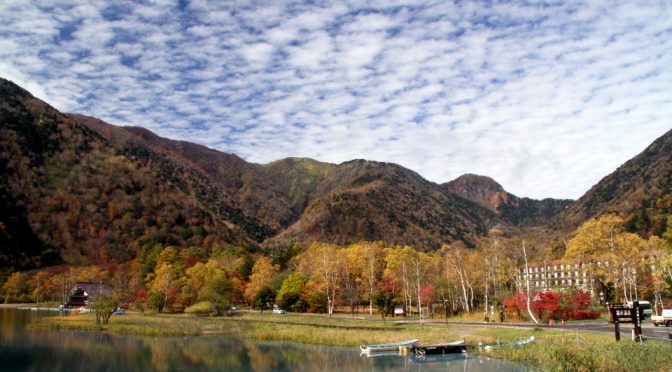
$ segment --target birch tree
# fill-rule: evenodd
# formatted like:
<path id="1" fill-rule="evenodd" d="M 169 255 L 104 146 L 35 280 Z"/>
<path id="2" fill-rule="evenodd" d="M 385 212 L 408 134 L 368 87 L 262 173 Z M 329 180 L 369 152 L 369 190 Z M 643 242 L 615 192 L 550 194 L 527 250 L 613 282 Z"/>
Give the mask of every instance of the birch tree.
<path id="1" fill-rule="evenodd" d="M 323 291 L 327 298 L 327 310 L 330 317 L 333 313 L 336 305 L 338 301 L 337 297 L 340 286 L 342 255 L 339 247 L 331 244 L 317 243 L 313 243 L 307 250 L 295 258 L 296 265 L 298 270 L 305 275 L 310 277 Z"/>
<path id="2" fill-rule="evenodd" d="M 150 289 L 161 294 L 163 298 L 163 303 L 161 307 L 161 312 L 165 312 L 166 307 L 168 302 L 169 291 L 172 286 L 175 279 L 174 274 L 174 270 L 171 264 L 161 262 L 156 268 L 155 275 L 149 285 Z"/>
<path id="3" fill-rule="evenodd" d="M 617 247 L 617 236 L 621 233 L 623 221 L 620 217 L 611 214 L 602 216 L 598 218 L 589 220 L 583 224 L 577 229 L 576 234 L 567 244 L 567 249 L 564 257 L 567 259 L 579 259 L 583 262 L 587 261 L 591 266 L 591 274 L 600 279 L 605 286 L 613 286 L 616 291 L 621 284 L 623 275 L 622 268 L 618 263 L 618 256 L 620 253 Z"/>
<path id="4" fill-rule="evenodd" d="M 667 266 L 667 258 L 670 257 L 671 249 L 669 248 L 664 240 L 656 236 L 653 236 L 648 239 L 647 244 L 650 253 L 649 262 L 649 266 L 652 280 L 652 284 L 654 296 L 654 308 L 657 312 L 658 307 L 664 307 L 663 298 L 662 293 L 670 287 L 666 276 L 666 272 L 669 272 L 669 266 Z"/>
<path id="5" fill-rule="evenodd" d="M 528 313 L 530 317 L 536 325 L 539 325 L 539 322 L 534 315 L 531 308 L 531 303 L 533 294 L 530 288 L 530 272 L 529 270 L 527 253 L 525 241 L 522 241 L 522 256 L 524 264 L 524 272 L 521 279 L 522 283 L 518 284 L 519 288 L 524 288 L 524 296 Z"/>
<path id="6" fill-rule="evenodd" d="M 385 261 L 386 265 L 385 267 L 384 276 L 391 279 L 400 290 L 404 303 L 404 307 L 410 312 L 412 305 L 412 288 L 411 269 L 409 265 L 410 256 L 416 251 L 409 247 L 397 248 L 387 248 L 385 252 Z"/>
<path id="7" fill-rule="evenodd" d="M 462 301 L 464 310 L 468 313 L 470 313 L 472 309 L 474 293 L 464 261 L 464 248 L 456 245 L 452 246 L 445 245 L 443 248 L 444 255 L 447 267 L 451 267 L 458 276 L 462 295 Z"/>
<path id="8" fill-rule="evenodd" d="M 382 276 L 384 268 L 383 261 L 383 250 L 381 245 L 367 244 L 364 249 L 364 265 L 363 276 L 368 286 L 369 308 L 369 313 L 373 314 L 373 304 L 376 284 L 379 282 Z"/>

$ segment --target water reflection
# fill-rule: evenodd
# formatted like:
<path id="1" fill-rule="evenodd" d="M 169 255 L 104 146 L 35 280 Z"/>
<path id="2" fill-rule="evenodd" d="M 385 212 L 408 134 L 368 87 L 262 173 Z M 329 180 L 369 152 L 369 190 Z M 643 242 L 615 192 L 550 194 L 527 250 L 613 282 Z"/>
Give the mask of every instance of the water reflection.
<path id="1" fill-rule="evenodd" d="M 140 337 L 81 331 L 26 329 L 26 325 L 43 316 L 55 316 L 51 313 L 11 309 L 0 309 L 0 364 L 3 370 L 98 371 L 209 371 L 364 371 L 385 371 L 389 370 L 412 371 L 492 371 L 518 371 L 523 369 L 519 364 L 473 357 L 458 357 L 428 356 L 422 360 L 412 357 L 389 356 L 372 358 L 360 357 L 358 349 L 296 344 L 292 343 L 250 340 L 227 336 L 189 337 Z"/>

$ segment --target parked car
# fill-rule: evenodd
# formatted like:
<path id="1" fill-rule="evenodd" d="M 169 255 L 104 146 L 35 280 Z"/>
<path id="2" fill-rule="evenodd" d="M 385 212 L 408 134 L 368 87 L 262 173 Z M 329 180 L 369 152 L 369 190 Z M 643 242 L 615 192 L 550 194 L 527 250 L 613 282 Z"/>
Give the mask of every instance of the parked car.
<path id="1" fill-rule="evenodd" d="M 405 308 L 401 306 L 396 306 L 393 311 L 393 315 L 398 316 L 406 316 Z"/>
<path id="2" fill-rule="evenodd" d="M 648 319 L 646 318 L 651 318 L 652 313 L 652 309 L 651 305 L 649 301 L 639 301 L 639 305 L 643 310 L 643 320 Z M 630 300 L 627 304 L 629 308 L 632 308 L 633 304 Z"/>
<path id="3" fill-rule="evenodd" d="M 655 315 L 651 316 L 651 320 L 654 325 L 655 326 L 664 325 L 667 327 L 672 326 L 672 309 L 663 309 L 661 315 L 659 316 Z"/>
<path id="4" fill-rule="evenodd" d="M 237 312 L 238 310 L 238 306 L 236 305 L 232 305 L 231 308 L 231 312 Z"/>
<path id="5" fill-rule="evenodd" d="M 275 308 L 271 311 L 275 314 L 285 314 L 285 310 L 280 308 Z"/>

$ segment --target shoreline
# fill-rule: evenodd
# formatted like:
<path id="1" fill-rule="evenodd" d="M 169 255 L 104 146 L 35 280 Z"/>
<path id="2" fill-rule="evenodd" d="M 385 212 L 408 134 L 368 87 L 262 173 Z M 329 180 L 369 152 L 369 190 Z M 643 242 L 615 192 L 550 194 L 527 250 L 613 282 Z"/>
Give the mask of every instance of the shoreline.
<path id="1" fill-rule="evenodd" d="M 6 303 L 8 304 L 1 303 L 0 306 L 0 308 L 10 308 L 29 307 L 37 307 L 37 304 L 35 303 Z M 43 307 L 52 307 L 50 306 L 40 306 Z"/>
<path id="2" fill-rule="evenodd" d="M 531 328 L 476 326 L 456 323 L 383 323 L 379 321 L 309 316 L 246 313 L 225 317 L 199 317 L 181 314 L 144 314 L 130 312 L 124 315 L 113 316 L 107 326 L 96 325 L 92 314 L 74 314 L 44 318 L 36 327 L 40 328 L 85 330 L 137 336 L 168 337 L 233 335 L 252 339 L 286 341 L 306 344 L 351 347 L 354 353 L 360 345 L 385 343 L 408 339 L 420 339 L 420 343 L 426 345 L 462 340 L 471 345 L 505 343 L 535 336 L 535 342 L 519 347 L 514 346 L 498 347 L 488 351 L 476 348 L 469 351 L 475 354 L 529 364 L 540 370 L 594 370 L 598 371 L 631 370 L 672 370 L 672 355 L 669 351 L 669 345 L 655 341 L 649 341 L 641 344 L 625 340 L 614 342 L 613 335 L 569 330 Z"/>

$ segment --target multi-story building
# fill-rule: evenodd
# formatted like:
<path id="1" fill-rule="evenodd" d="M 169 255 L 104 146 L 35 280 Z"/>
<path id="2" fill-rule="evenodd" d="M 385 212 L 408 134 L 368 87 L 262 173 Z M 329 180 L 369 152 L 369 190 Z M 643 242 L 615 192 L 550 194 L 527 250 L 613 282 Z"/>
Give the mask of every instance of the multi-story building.
<path id="1" fill-rule="evenodd" d="M 529 278 L 530 287 L 538 291 L 543 291 L 554 288 L 575 288 L 590 292 L 594 294 L 596 284 L 592 273 L 592 265 L 596 265 L 600 266 L 604 265 L 608 266 L 608 263 L 597 262 L 595 263 L 583 263 L 563 261 L 554 261 L 550 262 L 533 263 L 528 265 L 528 270 L 527 275 L 524 267 L 518 270 L 518 280 L 522 283 Z"/>

